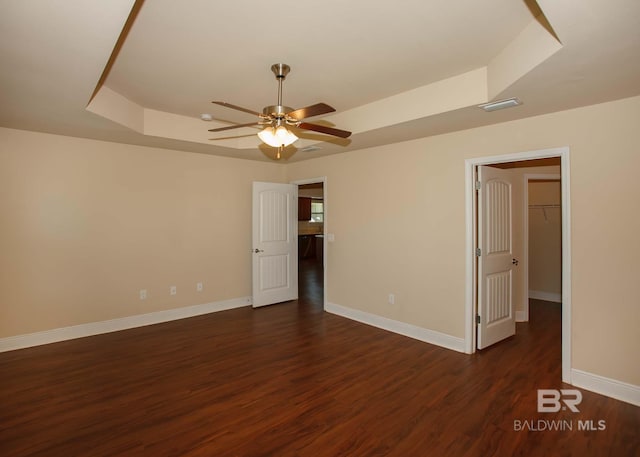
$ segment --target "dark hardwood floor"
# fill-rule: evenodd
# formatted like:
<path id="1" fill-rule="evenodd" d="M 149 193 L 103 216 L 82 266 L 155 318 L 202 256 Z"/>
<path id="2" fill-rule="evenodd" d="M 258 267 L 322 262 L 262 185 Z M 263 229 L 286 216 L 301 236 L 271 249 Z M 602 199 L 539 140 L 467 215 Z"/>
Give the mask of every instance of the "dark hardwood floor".
<path id="1" fill-rule="evenodd" d="M 258 309 L 242 308 L 189 319 L 0 354 L 0 454 L 5 456 L 394 456 L 637 456 L 640 452 L 640 408 L 583 390 L 580 412 L 536 413 L 536 389 L 571 387 L 560 382 L 560 306 L 534 300 L 529 324 L 518 324 L 517 335 L 489 349 L 470 356 L 423 343 L 323 312 L 321 304 L 313 301 L 322 288 L 302 291 L 300 300 Z M 516 421 L 572 421 L 574 430 L 513 430 Z M 577 420 L 607 421 L 605 431 L 577 430 Z M 315 276 L 301 272 L 301 278 Z"/>
<path id="2" fill-rule="evenodd" d="M 299 278 L 298 282 L 299 288 L 299 303 L 305 306 L 311 306 L 322 310 L 324 293 L 323 280 L 324 282 L 322 261 L 317 258 L 299 260 Z"/>

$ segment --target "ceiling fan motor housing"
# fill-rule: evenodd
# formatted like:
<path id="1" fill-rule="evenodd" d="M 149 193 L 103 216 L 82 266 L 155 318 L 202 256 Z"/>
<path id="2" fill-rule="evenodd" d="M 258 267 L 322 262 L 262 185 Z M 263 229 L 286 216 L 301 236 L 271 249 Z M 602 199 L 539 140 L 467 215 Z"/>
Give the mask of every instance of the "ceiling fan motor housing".
<path id="1" fill-rule="evenodd" d="M 263 115 L 276 118 L 284 118 L 287 113 L 294 111 L 293 108 L 281 105 L 271 105 L 263 108 Z"/>

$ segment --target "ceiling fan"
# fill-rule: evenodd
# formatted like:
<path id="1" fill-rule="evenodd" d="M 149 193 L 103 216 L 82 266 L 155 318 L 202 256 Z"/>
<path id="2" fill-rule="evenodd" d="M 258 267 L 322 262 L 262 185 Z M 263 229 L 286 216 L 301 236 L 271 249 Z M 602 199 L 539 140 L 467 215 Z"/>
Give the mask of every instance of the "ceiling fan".
<path id="1" fill-rule="evenodd" d="M 291 69 L 288 65 L 280 63 L 271 66 L 271 70 L 274 74 L 278 82 L 278 104 L 264 107 L 261 113 L 222 101 L 211 101 L 215 104 L 258 116 L 258 120 L 249 123 L 239 124 L 208 130 L 212 132 L 219 132 L 233 129 L 258 125 L 266 127 L 258 133 L 258 137 L 265 143 L 278 149 L 276 159 L 280 159 L 283 148 L 297 141 L 298 137 L 286 127 L 293 126 L 303 130 L 308 130 L 343 138 L 349 138 L 351 132 L 322 125 L 304 122 L 306 118 L 334 112 L 334 108 L 324 103 L 319 103 L 298 109 L 293 108 L 282 105 L 282 83 Z"/>

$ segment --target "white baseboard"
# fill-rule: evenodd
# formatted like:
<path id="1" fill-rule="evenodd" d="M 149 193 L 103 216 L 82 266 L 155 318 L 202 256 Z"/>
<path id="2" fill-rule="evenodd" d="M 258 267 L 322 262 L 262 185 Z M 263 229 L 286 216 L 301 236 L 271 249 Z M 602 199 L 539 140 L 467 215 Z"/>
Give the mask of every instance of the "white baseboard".
<path id="1" fill-rule="evenodd" d="M 578 387 L 616 399 L 638 406 L 640 406 L 640 386 L 630 384 L 619 381 L 572 368 L 571 373 L 571 384 Z"/>
<path id="2" fill-rule="evenodd" d="M 465 351 L 465 339 L 457 337 L 398 321 L 362 311 L 327 302 L 324 309 L 328 312 L 369 325 L 442 347 L 464 353 Z"/>
<path id="3" fill-rule="evenodd" d="M 527 322 L 529 321 L 528 312 L 526 311 L 516 311 L 515 316 L 515 321 L 518 322 Z"/>
<path id="4" fill-rule="evenodd" d="M 562 297 L 561 293 L 547 292 L 543 291 L 529 290 L 529 298 L 558 303 L 562 303 Z"/>
<path id="5" fill-rule="evenodd" d="M 0 339 L 0 352 L 4 352 L 19 349 L 101 334 L 192 317 L 196 316 L 251 305 L 251 297 L 242 297 L 234 299 L 161 311 L 103 321 L 77 325 L 28 334 L 19 335 Z"/>

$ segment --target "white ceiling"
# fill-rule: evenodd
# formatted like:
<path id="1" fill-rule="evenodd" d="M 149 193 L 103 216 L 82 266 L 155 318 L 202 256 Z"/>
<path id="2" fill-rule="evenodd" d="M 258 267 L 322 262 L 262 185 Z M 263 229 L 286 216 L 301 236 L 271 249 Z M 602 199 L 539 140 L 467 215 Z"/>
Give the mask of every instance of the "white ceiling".
<path id="1" fill-rule="evenodd" d="M 271 148 L 257 147 L 253 128 L 209 135 L 206 130 L 230 122 L 252 122 L 253 116 L 210 104 L 211 100 L 222 100 L 258 111 L 277 102 L 277 82 L 268 67 L 281 61 L 293 67 L 284 84 L 283 104 L 297 108 L 324 101 L 337 109 L 337 115 L 310 119 L 355 132 L 347 142 L 316 134 L 307 135 L 297 146 L 314 145 L 322 149 L 310 153 L 292 148 L 284 157 L 293 161 L 531 116 L 640 94 L 640 3 L 636 0 L 526 0 L 409 0 L 394 2 L 364 0 L 278 1 L 148 0 L 134 4 L 134 0 L 34 0 L 24 1 L 0 0 L 0 126 L 259 160 L 270 160 Z M 132 124 L 101 109 L 86 111 L 95 89 L 101 89 L 95 100 L 119 100 L 138 117 Z M 516 96 L 524 102 L 520 107 L 488 114 L 475 107 L 481 101 Z M 506 82 L 496 76 L 508 67 L 520 68 Z M 244 140 L 211 141 L 215 136 L 252 135 Z M 211 113 L 218 122 L 206 123 L 197 119 L 201 113 Z M 461 80 L 473 79 L 473 88 L 460 94 Z M 527 34 L 544 23 L 547 37 Z M 548 44 L 542 54 L 529 44 L 537 40 Z M 116 45 L 132 8 L 135 12 L 120 42 Z M 98 84 L 105 68 L 104 86 Z M 533 17 L 542 11 L 545 17 Z"/>
<path id="2" fill-rule="evenodd" d="M 106 82 L 109 87 L 145 106 L 186 115 L 195 115 L 213 108 L 208 103 L 213 99 L 221 99 L 256 109 L 276 103 L 277 83 L 269 68 L 272 63 L 288 63 L 293 69 L 284 86 L 284 101 L 298 108 L 323 100 L 342 111 L 481 67 L 502 49 L 530 21 L 530 14 L 522 2 L 510 0 L 492 0 L 488 2 L 473 0 L 407 0 L 400 2 L 361 0 L 283 1 L 275 2 L 246 0 L 218 2 L 207 0 L 176 1 L 172 0 L 147 0 L 144 5 Z M 477 19 L 460 24 L 461 15 Z"/>

